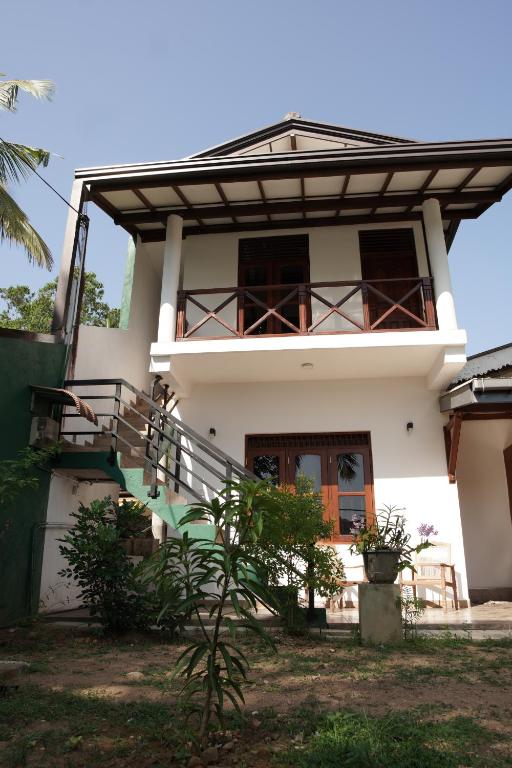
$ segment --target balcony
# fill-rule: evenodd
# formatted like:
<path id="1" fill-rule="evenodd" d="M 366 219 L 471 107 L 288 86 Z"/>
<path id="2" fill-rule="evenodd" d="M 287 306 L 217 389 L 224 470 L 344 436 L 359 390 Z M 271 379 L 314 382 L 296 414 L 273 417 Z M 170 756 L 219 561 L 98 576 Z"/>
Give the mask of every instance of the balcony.
<path id="1" fill-rule="evenodd" d="M 372 333 L 386 331 L 436 330 L 436 322 L 432 290 L 432 279 L 428 277 L 411 278 L 284 284 L 185 290 L 178 292 L 176 340 L 219 339 L 298 335 L 302 336 L 326 334 L 355 333 Z"/>
<path id="2" fill-rule="evenodd" d="M 442 387 L 455 375 L 464 363 L 465 332 L 457 329 L 439 331 L 433 297 L 433 281 L 429 276 L 411 278 L 290 283 L 180 290 L 178 296 L 175 340 L 155 342 L 151 346 L 151 370 L 164 376 L 173 388 L 183 396 L 196 384 L 275 382 L 410 377 L 425 377 L 432 389 Z"/>

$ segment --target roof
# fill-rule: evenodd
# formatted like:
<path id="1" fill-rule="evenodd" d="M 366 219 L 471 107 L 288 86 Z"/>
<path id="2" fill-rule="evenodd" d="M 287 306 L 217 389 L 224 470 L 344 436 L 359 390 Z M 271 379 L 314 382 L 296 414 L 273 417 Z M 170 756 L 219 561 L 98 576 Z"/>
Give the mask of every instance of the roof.
<path id="1" fill-rule="evenodd" d="M 487 376 L 489 374 L 503 372 L 512 367 L 512 342 L 505 345 L 481 352 L 468 357 L 466 364 L 459 374 L 452 382 L 451 387 L 457 386 L 458 384 L 469 381 L 474 378 Z"/>
<path id="2" fill-rule="evenodd" d="M 383 145 L 407 143 L 416 143 L 410 139 L 354 129 L 332 124 L 304 119 L 297 113 L 289 113 L 281 121 L 214 146 L 190 156 L 195 158 L 239 154 L 252 154 L 277 153 L 296 150 L 303 151 L 318 149 L 331 149 L 362 145 Z"/>
<path id="3" fill-rule="evenodd" d="M 294 114 L 282 121 L 181 160 L 78 169 L 75 176 L 88 186 L 90 199 L 130 233 L 147 241 L 164 240 L 166 219 L 172 212 L 184 217 L 184 236 L 218 232 L 270 230 L 373 222 L 409 221 L 421 218 L 421 205 L 426 198 L 435 197 L 440 201 L 447 242 L 451 241 L 460 220 L 479 216 L 512 187 L 512 139 L 450 142 L 420 142 L 305 120 Z"/>

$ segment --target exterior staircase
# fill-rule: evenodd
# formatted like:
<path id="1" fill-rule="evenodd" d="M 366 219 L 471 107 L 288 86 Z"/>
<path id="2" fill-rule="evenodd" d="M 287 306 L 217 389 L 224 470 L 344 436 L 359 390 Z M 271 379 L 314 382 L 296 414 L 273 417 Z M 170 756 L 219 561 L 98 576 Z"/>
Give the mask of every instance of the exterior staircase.
<path id="1" fill-rule="evenodd" d="M 93 425 L 67 406 L 62 413 L 60 435 L 63 447 L 58 467 L 79 478 L 111 478 L 125 491 L 145 504 L 153 514 L 153 529 L 156 537 L 162 539 L 162 520 L 175 534 L 178 523 L 188 511 L 191 503 L 213 498 L 227 481 L 234 481 L 253 476 L 244 467 L 171 414 L 173 402 L 158 377 L 154 380 L 151 397 L 124 380 L 73 380 L 65 382 L 65 388 L 74 393 L 94 408 L 98 421 L 98 425 Z M 216 532 L 212 524 L 205 522 L 186 526 L 179 531 L 188 530 L 193 537 L 214 540 Z M 103 406 L 100 412 L 96 406 L 96 402 Z"/>

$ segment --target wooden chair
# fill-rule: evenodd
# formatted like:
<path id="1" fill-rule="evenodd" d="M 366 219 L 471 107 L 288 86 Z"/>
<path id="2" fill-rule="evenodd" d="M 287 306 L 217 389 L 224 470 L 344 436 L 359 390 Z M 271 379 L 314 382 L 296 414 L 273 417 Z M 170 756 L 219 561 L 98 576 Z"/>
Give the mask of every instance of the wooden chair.
<path id="1" fill-rule="evenodd" d="M 435 542 L 433 547 L 424 550 L 416 556 L 413 564 L 416 572 L 411 569 L 411 579 L 404 579 L 404 570 L 399 575 L 399 582 L 401 586 L 411 586 L 416 600 L 418 587 L 436 589 L 440 591 L 443 609 L 447 611 L 447 588 L 451 588 L 453 606 L 455 610 L 459 610 L 459 605 L 456 578 L 455 567 L 451 562 L 451 545 L 446 543 Z"/>
<path id="2" fill-rule="evenodd" d="M 345 574 L 349 571 L 353 572 L 353 578 L 346 578 L 338 582 L 340 587 L 340 594 L 335 596 L 331 599 L 327 599 L 325 606 L 328 609 L 332 607 L 331 603 L 337 601 L 339 610 L 343 608 L 343 590 L 348 587 L 353 587 L 359 584 L 367 581 L 363 563 L 351 566 L 344 566 Z"/>

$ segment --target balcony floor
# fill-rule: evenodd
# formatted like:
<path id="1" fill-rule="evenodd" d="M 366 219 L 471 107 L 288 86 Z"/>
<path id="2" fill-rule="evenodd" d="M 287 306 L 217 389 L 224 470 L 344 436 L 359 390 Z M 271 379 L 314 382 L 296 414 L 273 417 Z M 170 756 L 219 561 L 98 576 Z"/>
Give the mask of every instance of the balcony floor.
<path id="1" fill-rule="evenodd" d="M 414 330 L 340 334 L 275 336 L 222 339 L 201 339 L 154 343 L 151 347 L 151 370 L 156 373 L 168 374 L 182 387 L 197 383 L 224 383 L 265 382 L 432 376 L 434 367 L 441 365 L 436 381 L 436 387 L 449 382 L 461 369 L 465 363 L 464 346 L 466 342 L 466 332 L 461 330 L 443 331 Z M 311 363 L 313 367 L 303 368 L 303 363 Z"/>

